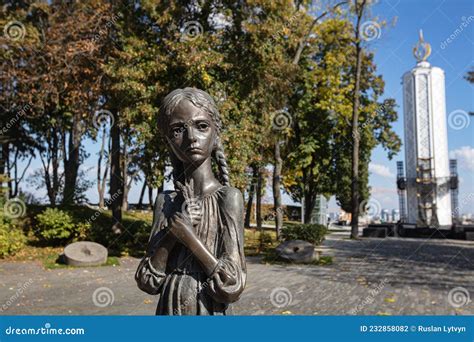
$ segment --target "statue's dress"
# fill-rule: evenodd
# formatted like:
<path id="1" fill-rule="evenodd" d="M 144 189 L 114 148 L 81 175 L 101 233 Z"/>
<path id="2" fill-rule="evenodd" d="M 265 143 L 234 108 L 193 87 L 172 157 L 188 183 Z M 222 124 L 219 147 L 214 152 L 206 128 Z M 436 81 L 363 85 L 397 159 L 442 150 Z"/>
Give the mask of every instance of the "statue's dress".
<path id="1" fill-rule="evenodd" d="M 240 191 L 231 187 L 223 186 L 202 198 L 202 216 L 199 225 L 195 228 L 198 236 L 205 246 L 218 260 L 218 266 L 211 276 L 207 276 L 198 261 L 188 249 L 178 241 L 170 252 L 167 263 L 166 270 L 157 270 L 151 265 L 150 258 L 154 254 L 153 247 L 167 231 L 167 218 L 172 216 L 174 212 L 181 210 L 182 199 L 173 192 L 161 193 L 156 202 L 152 231 L 149 242 L 147 253 L 140 263 L 135 276 L 139 288 L 148 293 L 159 296 L 156 315 L 225 315 L 230 313 L 229 304 L 237 300 L 245 287 L 246 277 L 246 267 L 243 248 L 244 241 L 243 230 L 242 204 L 236 206 L 235 203 L 242 203 Z"/>

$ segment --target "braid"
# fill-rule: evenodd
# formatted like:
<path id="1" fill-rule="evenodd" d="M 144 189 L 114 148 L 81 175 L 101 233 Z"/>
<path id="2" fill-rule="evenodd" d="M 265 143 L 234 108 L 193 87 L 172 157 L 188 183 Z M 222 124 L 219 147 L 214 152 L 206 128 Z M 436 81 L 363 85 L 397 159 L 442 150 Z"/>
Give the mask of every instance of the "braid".
<path id="1" fill-rule="evenodd" d="M 224 149 L 219 137 L 218 138 L 217 136 L 216 147 L 214 151 L 214 157 L 220 172 L 220 176 L 221 180 L 225 186 L 230 186 L 230 180 L 227 162 L 226 159 L 224 152 Z"/>

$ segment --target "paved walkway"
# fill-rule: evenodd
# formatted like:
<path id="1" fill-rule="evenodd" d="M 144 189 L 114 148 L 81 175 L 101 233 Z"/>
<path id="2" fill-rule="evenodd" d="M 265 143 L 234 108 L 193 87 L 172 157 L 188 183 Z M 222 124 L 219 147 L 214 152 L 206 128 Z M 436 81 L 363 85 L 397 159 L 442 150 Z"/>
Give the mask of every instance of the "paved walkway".
<path id="1" fill-rule="evenodd" d="M 336 315 L 354 314 L 367 315 L 444 315 L 461 314 L 474 315 L 474 293 L 474 243 L 463 241 L 389 238 L 354 241 L 347 239 L 347 233 L 332 233 L 324 243 L 324 249 L 335 258 L 331 266 L 287 266 L 263 264 L 256 258 L 248 258 L 248 285 L 239 303 L 234 306 L 234 314 L 256 315 L 279 314 L 303 314 Z M 70 314 L 96 314 L 153 315 L 156 304 L 155 298 L 138 290 L 133 277 L 139 259 L 121 258 L 121 266 L 105 267 L 46 270 L 37 262 L 0 262 L 0 314 L 31 314 L 35 315 Z M 96 304 L 92 301 L 96 290 Z"/>

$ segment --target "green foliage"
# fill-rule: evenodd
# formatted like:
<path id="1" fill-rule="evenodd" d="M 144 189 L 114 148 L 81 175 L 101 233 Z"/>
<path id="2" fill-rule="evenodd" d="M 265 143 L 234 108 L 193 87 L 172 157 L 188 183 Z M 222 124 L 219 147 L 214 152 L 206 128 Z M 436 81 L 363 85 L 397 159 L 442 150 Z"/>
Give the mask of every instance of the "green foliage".
<path id="1" fill-rule="evenodd" d="M 285 226 L 282 230 L 282 237 L 285 241 L 294 240 L 301 240 L 309 242 L 315 245 L 321 244 L 324 240 L 325 235 L 328 231 L 327 227 L 323 225 L 317 224 L 303 224 L 299 225 Z"/>
<path id="2" fill-rule="evenodd" d="M 271 245 L 273 243 L 273 239 L 271 234 L 269 233 L 264 232 L 260 235 L 261 243 L 262 245 L 267 246 Z"/>
<path id="3" fill-rule="evenodd" d="M 138 213 L 128 212 L 123 215 L 123 225 L 127 232 L 118 236 L 111 231 L 110 227 L 113 221 L 110 211 L 96 211 L 88 209 L 74 212 L 77 216 L 94 215 L 95 219 L 91 221 L 91 229 L 88 235 L 89 240 L 100 243 L 108 248 L 110 254 L 121 256 L 126 255 L 130 255 L 138 257 L 142 256 L 146 248 L 151 229 L 152 214 L 140 215 Z"/>
<path id="4" fill-rule="evenodd" d="M 53 253 L 47 255 L 42 258 L 43 266 L 47 269 L 71 268 L 75 268 L 72 266 L 65 264 L 61 258 L 58 258 L 58 253 L 53 252 Z M 113 256 L 109 256 L 104 264 L 98 265 L 99 266 L 94 266 L 92 267 L 109 266 L 119 266 L 120 262 L 118 258 Z M 87 266 L 90 267 L 92 266 Z"/>
<path id="5" fill-rule="evenodd" d="M 336 16 L 317 24 L 315 42 L 306 48 L 301 60 L 301 68 L 295 83 L 298 90 L 291 100 L 291 107 L 294 114 L 295 129 L 288 139 L 288 158 L 285 162 L 283 184 L 294 200 L 300 201 L 304 198 L 308 214 L 312 211 L 317 194 L 334 194 L 342 208 L 351 213 L 352 160 L 353 136 L 351 121 L 353 106 L 355 50 L 352 43 L 353 27 L 348 18 Z M 400 139 L 393 130 L 392 125 L 397 119 L 396 104 L 392 98 L 379 103 L 384 89 L 383 79 L 377 72 L 373 53 L 364 48 L 362 61 L 358 132 L 360 136 L 359 157 L 359 197 L 361 202 L 369 197 L 368 168 L 372 151 L 379 144 L 388 152 L 389 159 L 400 149 Z"/>
<path id="6" fill-rule="evenodd" d="M 49 245 L 63 244 L 70 241 L 81 240 L 86 240 L 96 242 L 105 246 L 108 250 L 110 256 L 119 256 L 130 255 L 138 257 L 142 257 L 145 251 L 151 229 L 152 217 L 152 212 L 130 211 L 125 212 L 123 216 L 123 225 L 126 230 L 125 234 L 117 235 L 110 230 L 113 220 L 110 210 L 97 210 L 87 206 L 62 206 L 55 209 L 67 214 L 70 218 L 69 222 L 73 222 L 75 226 L 75 233 L 70 235 L 69 240 L 57 241 L 47 241 L 41 236 L 38 228 L 37 217 L 48 210 L 44 206 L 32 205 L 28 207 L 28 217 L 24 217 L 24 231 L 31 230 L 43 242 Z"/>
<path id="7" fill-rule="evenodd" d="M 75 238 L 84 238 L 87 234 L 90 228 L 90 223 L 86 222 L 76 222 L 71 215 L 66 211 L 61 210 L 57 208 L 48 208 L 44 211 L 36 216 L 37 228 L 36 233 L 39 238 L 47 242 L 55 244 L 61 243 L 73 240 Z"/>
<path id="8" fill-rule="evenodd" d="M 26 242 L 26 238 L 22 230 L 12 223 L 12 221 L 0 214 L 0 257 L 3 257 L 14 254 L 18 251 L 24 246 Z"/>
<path id="9" fill-rule="evenodd" d="M 313 262 L 313 264 L 323 266 L 327 266 L 333 264 L 333 258 L 330 256 L 321 256 L 319 260 Z"/>

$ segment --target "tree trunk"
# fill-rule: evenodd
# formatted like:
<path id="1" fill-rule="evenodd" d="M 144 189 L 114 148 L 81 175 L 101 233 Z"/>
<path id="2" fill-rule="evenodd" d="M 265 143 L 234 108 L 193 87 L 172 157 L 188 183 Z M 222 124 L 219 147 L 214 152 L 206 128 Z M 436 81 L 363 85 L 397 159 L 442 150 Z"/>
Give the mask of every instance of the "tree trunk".
<path id="1" fill-rule="evenodd" d="M 99 205 L 100 209 L 105 207 L 105 203 L 104 196 L 105 195 L 103 183 L 105 184 L 106 180 L 106 176 L 103 179 L 101 170 L 103 157 L 104 157 L 105 147 L 106 130 L 105 125 L 102 131 L 102 138 L 101 147 L 97 164 L 97 187 L 99 198 Z M 106 175 L 106 171 L 105 174 Z"/>
<path id="2" fill-rule="evenodd" d="M 10 198 L 14 198 L 18 196 L 20 187 L 20 184 L 24 178 L 28 169 L 29 168 L 34 157 L 34 155 L 31 155 L 26 166 L 24 168 L 20 176 L 18 176 L 18 161 L 17 163 L 18 158 L 19 150 L 17 149 L 14 160 L 14 175 L 13 179 L 10 179 L 10 182 L 13 182 L 14 186 L 10 185 L 8 186 L 12 190 L 10 194 Z M 11 169 L 11 167 L 8 163 L 8 168 Z"/>
<path id="3" fill-rule="evenodd" d="M 355 75 L 355 84 L 353 98 L 352 132 L 353 141 L 352 158 L 352 179 L 353 179 L 351 191 L 351 205 L 352 209 L 351 226 L 351 239 L 357 239 L 359 232 L 358 226 L 359 220 L 359 147 L 360 137 L 358 128 L 360 97 L 360 88 L 362 49 L 360 39 L 360 27 L 365 5 L 365 1 L 361 2 L 355 0 L 355 7 L 357 18 L 355 33 L 356 62 Z"/>
<path id="4" fill-rule="evenodd" d="M 111 169 L 111 138 L 109 135 L 108 144 L 108 156 L 107 160 L 106 167 L 103 173 L 102 184 L 100 191 L 101 196 L 104 202 L 103 205 L 104 209 L 106 207 L 105 200 L 105 195 L 107 176 L 108 178 L 110 167 Z"/>
<path id="5" fill-rule="evenodd" d="M 3 142 L 2 145 L 2 150 L 0 160 L 0 174 L 4 175 L 5 179 L 3 177 L 0 185 L 0 195 L 3 196 L 5 195 L 7 199 L 10 193 L 11 195 L 11 184 L 9 180 L 8 172 L 9 166 L 8 167 L 9 162 L 9 158 L 10 150 L 9 142 Z M 3 182 L 7 182 L 7 188 L 9 189 L 4 188 L 3 183 Z"/>
<path id="6" fill-rule="evenodd" d="M 62 136 L 55 127 L 53 131 L 52 142 L 49 147 L 52 157 L 51 156 L 52 174 L 52 185 L 54 200 L 54 206 L 56 204 L 61 186 L 61 181 L 62 175 L 60 178 L 59 171 L 60 157 L 60 153 L 61 147 L 63 150 L 63 155 L 65 155 L 64 147 L 65 145 L 65 138 Z M 49 159 L 48 161 L 48 167 L 49 165 Z"/>
<path id="7" fill-rule="evenodd" d="M 153 210 L 154 203 L 153 196 L 153 188 L 150 186 L 148 186 L 148 194 L 149 204 L 150 210 Z M 161 189 L 163 189 L 162 186 Z M 160 192 L 159 190 L 158 192 Z"/>
<path id="8" fill-rule="evenodd" d="M 128 147 L 126 143 L 124 142 L 123 150 L 122 157 L 123 155 L 122 162 L 123 162 L 122 171 L 123 176 L 122 176 L 124 187 L 123 185 L 124 191 L 122 201 L 122 212 L 127 211 L 128 209 L 128 199 L 129 187 L 131 184 L 129 185 L 129 181 L 128 168 L 129 160 Z"/>
<path id="9" fill-rule="evenodd" d="M 143 201 L 146 188 L 147 187 L 146 178 L 145 178 L 143 182 L 143 184 L 140 195 L 138 203 L 138 209 L 140 209 L 140 211 L 143 207 Z"/>
<path id="10" fill-rule="evenodd" d="M 129 189 L 130 189 L 128 185 L 125 185 L 124 188 L 124 192 L 122 204 L 122 212 L 124 212 L 128 211 L 128 199 Z"/>
<path id="11" fill-rule="evenodd" d="M 19 150 L 17 149 L 14 155 L 13 161 L 13 165 L 14 166 L 10 165 L 10 156 L 6 159 L 7 165 L 8 189 L 8 194 L 9 198 L 15 198 L 18 192 L 17 182 L 18 178 L 18 158 Z M 12 178 L 12 168 L 13 170 L 13 174 L 14 176 Z M 8 151 L 8 154 L 10 154 L 10 151 Z M 14 187 L 14 183 L 15 185 L 15 190 Z M 12 181 L 14 180 L 15 182 Z"/>
<path id="12" fill-rule="evenodd" d="M 71 129 L 69 133 L 68 153 L 67 158 L 64 154 L 64 177 L 65 175 L 62 204 L 70 204 L 74 202 L 78 173 L 80 162 L 80 150 L 82 137 L 81 120 L 80 114 L 73 114 L 73 120 Z"/>
<path id="13" fill-rule="evenodd" d="M 264 234 L 261 209 L 262 195 L 263 180 L 262 169 L 260 166 L 258 169 L 257 175 L 256 196 L 256 217 L 257 229 L 260 233 L 260 248 L 262 249 L 264 246 L 263 234 Z"/>
<path id="14" fill-rule="evenodd" d="M 44 175 L 44 179 L 47 191 L 47 195 L 50 202 L 51 206 L 56 206 L 57 198 L 60 187 L 60 182 L 58 169 L 59 167 L 59 159 L 60 139 L 58 135 L 57 129 L 53 127 L 51 130 L 51 135 L 48 139 L 46 143 L 47 148 L 46 155 L 46 161 L 45 161 L 41 152 L 40 153 L 40 159 L 42 163 L 43 167 Z M 52 170 L 50 171 L 50 165 Z"/>
<path id="15" fill-rule="evenodd" d="M 274 145 L 274 161 L 273 184 L 273 195 L 274 201 L 275 219 L 275 223 L 276 235 L 277 241 L 280 237 L 281 230 L 283 223 L 283 213 L 282 209 L 281 188 L 281 184 L 282 160 L 280 150 L 281 143 L 278 138 Z"/>
<path id="16" fill-rule="evenodd" d="M 109 157 L 111 158 L 110 179 L 110 205 L 112 212 L 113 221 L 112 230 L 114 233 L 119 234 L 122 232 L 122 210 L 121 210 L 123 198 L 123 183 L 121 165 L 121 158 L 119 118 L 118 112 L 114 111 L 114 123 L 111 128 L 111 153 Z"/>
<path id="17" fill-rule="evenodd" d="M 307 224 L 311 223 L 311 215 L 314 208 L 315 200 L 315 196 L 311 190 L 312 189 L 308 189 L 306 192 L 305 197 L 305 203 L 304 208 L 305 206 L 305 214 L 304 223 Z"/>
<path id="18" fill-rule="evenodd" d="M 306 178 L 307 180 L 306 173 L 306 169 L 303 168 L 302 173 L 303 182 L 302 187 L 301 207 L 301 223 L 305 224 L 307 222 L 305 221 L 306 215 L 306 211 L 307 211 L 305 207 L 306 205 Z"/>
<path id="19" fill-rule="evenodd" d="M 248 199 L 246 209 L 244 224 L 244 227 L 249 228 L 250 226 L 251 216 L 253 203 L 253 199 L 255 194 L 256 181 L 258 173 L 258 171 L 256 167 L 252 167 L 252 174 L 251 183 L 248 195 Z"/>

